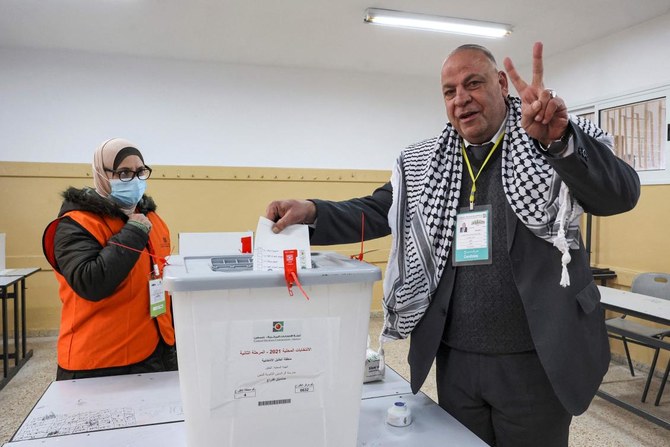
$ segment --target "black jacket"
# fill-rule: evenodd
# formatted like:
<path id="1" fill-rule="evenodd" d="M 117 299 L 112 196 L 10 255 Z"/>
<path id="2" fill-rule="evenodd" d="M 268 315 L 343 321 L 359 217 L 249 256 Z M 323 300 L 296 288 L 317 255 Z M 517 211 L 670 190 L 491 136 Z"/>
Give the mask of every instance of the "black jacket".
<path id="1" fill-rule="evenodd" d="M 571 250 L 572 260 L 568 266 L 571 285 L 565 288 L 559 285 L 561 269 L 560 254 L 552 245 L 535 236 L 517 218 L 511 207 L 507 207 L 507 246 L 515 282 L 523 303 L 537 354 L 558 397 L 568 412 L 575 415 L 585 411 L 598 388 L 609 365 L 610 355 L 603 310 L 599 303 L 600 295 L 591 273 L 587 254 L 580 239 L 580 249 Z M 567 157 L 547 159 L 586 211 L 596 215 L 610 215 L 628 211 L 634 207 L 640 195 L 639 178 L 634 170 L 595 139 L 589 137 L 573 125 L 575 151 Z M 313 200 L 317 207 L 317 224 L 311 239 L 312 243 L 320 245 L 357 242 L 360 237 L 360 213 L 365 212 L 365 235 L 367 240 L 390 234 L 387 215 L 392 199 L 391 184 L 385 184 L 369 196 L 340 202 Z M 422 319 L 411 334 L 409 359 L 412 390 L 417 393 L 427 377 L 441 340 L 447 317 L 455 272 L 454 268 L 444 271 L 447 288 L 442 300 L 433 299 Z"/>
<path id="2" fill-rule="evenodd" d="M 54 248 L 58 271 L 63 275 L 68 283 L 76 293 L 87 300 L 98 301 L 111 295 L 128 274 L 140 257 L 140 253 L 114 245 L 101 246 L 95 237 L 73 220 L 66 216 L 61 218 L 55 233 Z M 72 210 L 87 211 L 102 216 L 115 217 L 127 222 L 128 218 L 118 206 L 111 201 L 102 197 L 92 188 L 79 189 L 71 187 L 62 193 L 64 200 L 59 213 L 60 217 Z M 141 251 L 147 244 L 149 237 L 141 228 L 126 223 L 120 232 L 115 235 L 109 240 Z M 138 211 L 144 214 L 157 209 L 152 197 L 144 196 L 138 205 Z"/>

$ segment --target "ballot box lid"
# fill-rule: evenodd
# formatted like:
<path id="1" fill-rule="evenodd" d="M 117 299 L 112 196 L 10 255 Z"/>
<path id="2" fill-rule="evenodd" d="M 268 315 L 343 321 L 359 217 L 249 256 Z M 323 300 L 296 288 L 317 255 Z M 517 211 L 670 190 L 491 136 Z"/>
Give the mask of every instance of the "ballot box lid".
<path id="1" fill-rule="evenodd" d="M 204 256 L 171 256 L 163 273 L 163 282 L 165 290 L 169 292 L 182 292 L 227 289 L 281 287 L 287 287 L 283 271 L 253 271 L 251 254 L 240 254 L 238 255 Z M 376 266 L 332 252 L 313 252 L 311 256 L 312 268 L 298 270 L 299 282 L 304 286 L 353 283 L 358 282 L 371 283 L 381 279 L 381 270 Z"/>

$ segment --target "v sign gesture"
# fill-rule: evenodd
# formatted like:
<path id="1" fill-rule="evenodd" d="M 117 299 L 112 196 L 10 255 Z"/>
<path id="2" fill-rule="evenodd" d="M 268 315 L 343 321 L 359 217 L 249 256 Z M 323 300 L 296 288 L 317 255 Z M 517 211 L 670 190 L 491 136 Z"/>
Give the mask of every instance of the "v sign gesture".
<path id="1" fill-rule="evenodd" d="M 536 42 L 533 48 L 533 62 L 532 66 L 533 76 L 530 84 L 523 80 L 509 58 L 504 59 L 505 68 L 522 101 L 522 116 L 521 125 L 530 137 L 540 142 L 543 146 L 547 146 L 552 142 L 564 136 L 568 125 L 568 117 L 567 108 L 563 100 L 552 90 L 544 87 L 543 78 L 543 61 L 542 57 L 543 47 L 542 42 Z"/>

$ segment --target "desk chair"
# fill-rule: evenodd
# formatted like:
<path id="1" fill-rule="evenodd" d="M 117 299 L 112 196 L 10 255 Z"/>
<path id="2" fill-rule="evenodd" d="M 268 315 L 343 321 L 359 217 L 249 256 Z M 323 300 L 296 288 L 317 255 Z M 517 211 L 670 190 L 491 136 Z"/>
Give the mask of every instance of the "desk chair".
<path id="1" fill-rule="evenodd" d="M 644 341 L 644 337 L 662 339 L 670 334 L 670 330 L 650 327 L 642 324 L 626 320 L 626 314 L 619 317 L 606 320 L 607 329 L 613 331 L 608 334 L 611 338 L 622 340 L 632 377 L 634 372 L 627 342 L 629 341 L 636 344 L 649 347 L 655 350 L 654 355 L 641 400 L 645 402 L 658 359 L 660 348 L 647 345 Z M 631 292 L 638 293 L 663 299 L 670 300 L 670 273 L 640 273 L 634 279 L 631 286 Z M 669 359 L 654 405 L 658 407 L 670 370 L 670 361 Z M 640 341 L 617 334 L 622 330 L 640 336 Z"/>

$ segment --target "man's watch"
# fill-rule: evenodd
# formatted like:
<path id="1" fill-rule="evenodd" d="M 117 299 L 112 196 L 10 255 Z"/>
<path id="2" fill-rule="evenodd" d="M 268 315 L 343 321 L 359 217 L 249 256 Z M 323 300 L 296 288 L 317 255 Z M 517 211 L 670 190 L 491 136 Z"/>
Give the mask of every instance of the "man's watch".
<path id="1" fill-rule="evenodd" d="M 561 153 L 567 149 L 569 141 L 572 136 L 572 131 L 569 125 L 565 133 L 560 139 L 552 141 L 549 145 L 546 146 L 539 141 L 538 142 L 540 148 L 551 155 L 557 155 Z"/>

